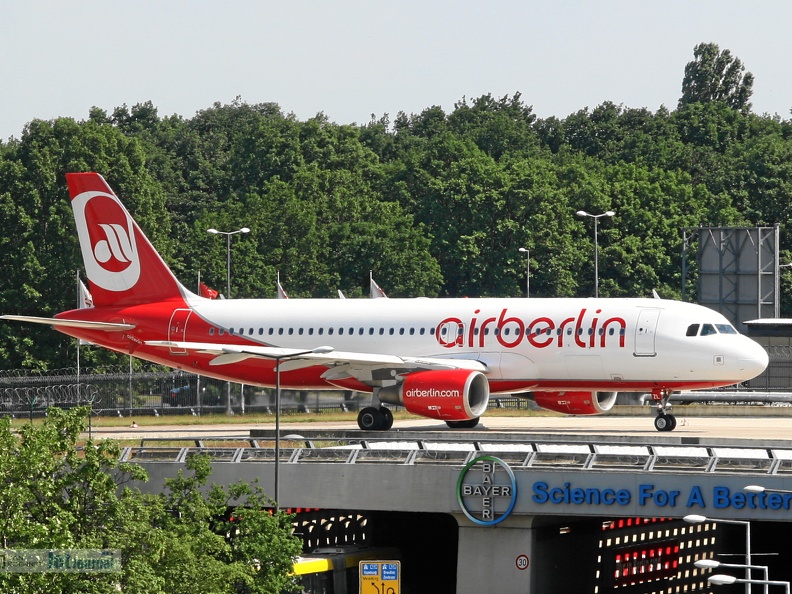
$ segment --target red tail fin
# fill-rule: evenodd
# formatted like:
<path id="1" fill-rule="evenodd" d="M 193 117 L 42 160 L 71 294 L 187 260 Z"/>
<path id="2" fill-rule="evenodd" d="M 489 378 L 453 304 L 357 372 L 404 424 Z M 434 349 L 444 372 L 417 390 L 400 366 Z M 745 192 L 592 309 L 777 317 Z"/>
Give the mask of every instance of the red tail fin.
<path id="1" fill-rule="evenodd" d="M 184 300 L 185 290 L 175 277 L 101 175 L 94 173 L 66 173 L 67 180 L 84 262 L 95 306 L 124 306 L 176 299 Z"/>

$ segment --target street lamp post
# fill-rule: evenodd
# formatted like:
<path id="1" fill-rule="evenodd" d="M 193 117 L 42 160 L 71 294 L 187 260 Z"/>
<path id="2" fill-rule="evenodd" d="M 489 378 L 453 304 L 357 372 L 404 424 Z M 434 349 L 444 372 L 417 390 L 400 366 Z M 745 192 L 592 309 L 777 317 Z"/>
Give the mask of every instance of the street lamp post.
<path id="1" fill-rule="evenodd" d="M 519 247 L 518 251 L 526 254 L 526 298 L 530 297 L 530 254 L 529 249 L 523 247 Z"/>
<path id="2" fill-rule="evenodd" d="M 730 568 L 754 570 L 762 570 L 763 576 L 765 582 L 764 589 L 764 594 L 768 594 L 769 581 L 769 571 L 767 566 L 762 566 L 739 564 L 724 563 L 711 559 L 704 559 L 693 562 L 697 568 L 704 569 Z"/>
<path id="3" fill-rule="evenodd" d="M 246 227 L 243 227 L 237 230 L 229 232 L 225 232 L 212 228 L 208 229 L 207 232 L 211 234 L 225 235 L 227 239 L 227 298 L 231 299 L 231 276 L 230 261 L 231 245 L 230 241 L 232 235 L 243 233 L 249 233 L 250 229 Z"/>
<path id="4" fill-rule="evenodd" d="M 791 494 L 792 490 L 780 489 L 771 488 L 758 485 L 747 485 L 742 490 L 753 493 L 762 493 L 766 492 L 768 493 Z"/>
<path id="5" fill-rule="evenodd" d="M 207 233 L 218 235 L 225 235 L 227 239 L 227 285 L 226 298 L 231 299 L 231 270 L 230 265 L 231 243 L 231 236 L 240 233 L 249 233 L 250 229 L 246 227 L 243 227 L 237 230 L 229 232 L 224 232 L 213 228 L 207 229 Z M 231 404 L 231 387 L 230 382 L 227 382 L 227 390 L 226 413 L 229 417 L 234 414 Z"/>
<path id="6" fill-rule="evenodd" d="M 743 490 L 750 493 L 766 493 L 787 494 L 792 494 L 792 490 L 772 488 L 766 487 L 759 485 L 746 485 Z M 792 264 L 782 265 L 782 267 L 787 266 L 787 267 L 792 266 Z M 765 586 L 765 594 L 767 593 L 767 586 Z M 765 572 L 765 580 L 768 576 Z M 787 584 L 787 592 L 789 587 L 789 584 Z"/>
<path id="7" fill-rule="evenodd" d="M 752 566 L 751 551 L 751 533 L 750 529 L 751 525 L 750 521 L 711 518 L 700 515 L 693 514 L 684 516 L 683 520 L 688 523 L 695 524 L 699 524 L 708 521 L 719 523 L 742 525 L 745 526 L 746 531 L 745 552 L 746 561 L 745 566 L 746 580 L 750 580 L 751 575 L 750 570 Z M 750 594 L 750 582 L 741 580 L 740 583 L 745 583 L 745 588 L 746 594 Z"/>
<path id="8" fill-rule="evenodd" d="M 749 589 L 751 584 L 762 584 L 766 587 L 770 585 L 775 585 L 784 586 L 786 594 L 790 594 L 790 582 L 763 580 L 741 579 L 733 576 L 722 574 L 717 574 L 709 576 L 708 581 L 714 585 L 730 585 L 736 583 L 742 583 L 746 584 L 746 588 Z"/>
<path id="9" fill-rule="evenodd" d="M 275 502 L 275 512 L 278 513 L 280 506 L 279 483 L 280 469 L 280 426 L 281 392 L 280 378 L 281 368 L 281 362 L 285 360 L 293 359 L 310 354 L 322 354 L 331 352 L 335 349 L 330 346 L 321 346 L 310 350 L 285 353 L 281 355 L 262 355 L 275 361 L 276 396 L 275 431 L 275 460 L 274 483 L 274 493 L 273 498 Z"/>
<path id="10" fill-rule="evenodd" d="M 602 217 L 611 217 L 615 215 L 615 211 L 607 211 L 603 213 L 595 215 L 579 209 L 575 214 L 582 217 L 590 217 L 594 219 L 594 233 L 595 255 L 595 297 L 598 297 L 598 220 Z"/>

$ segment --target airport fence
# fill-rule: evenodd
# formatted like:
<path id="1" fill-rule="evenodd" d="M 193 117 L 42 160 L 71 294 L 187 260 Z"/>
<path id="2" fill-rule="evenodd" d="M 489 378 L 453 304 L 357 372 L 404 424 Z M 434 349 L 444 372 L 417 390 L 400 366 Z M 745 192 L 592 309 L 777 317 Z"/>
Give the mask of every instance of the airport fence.
<path id="1" fill-rule="evenodd" d="M 29 416 L 42 416 L 48 407 L 70 408 L 80 406 L 90 407 L 93 415 L 137 416 L 146 415 L 159 416 L 181 414 L 199 415 L 232 411 L 236 414 L 257 412 L 274 413 L 275 391 L 152 366 L 147 369 L 130 371 L 121 367 L 109 367 L 82 369 L 79 374 L 76 368 L 42 371 L 18 370 L 0 371 L 0 415 Z M 339 391 L 326 392 L 281 390 L 281 412 L 285 415 L 309 412 L 319 413 L 343 410 L 357 410 L 362 401 L 356 393 Z"/>
<path id="2" fill-rule="evenodd" d="M 771 345 L 765 347 L 769 356 L 769 364 L 767 370 L 760 375 L 746 383 L 746 388 L 757 391 L 773 391 L 788 392 L 792 391 L 792 346 L 782 345 Z"/>

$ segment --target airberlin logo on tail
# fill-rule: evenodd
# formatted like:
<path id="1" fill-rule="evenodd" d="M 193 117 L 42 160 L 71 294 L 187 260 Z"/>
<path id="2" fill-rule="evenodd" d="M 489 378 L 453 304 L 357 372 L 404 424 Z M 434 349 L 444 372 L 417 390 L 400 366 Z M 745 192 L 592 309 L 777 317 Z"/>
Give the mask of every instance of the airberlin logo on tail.
<path id="1" fill-rule="evenodd" d="M 104 192 L 90 191 L 76 196 L 72 202 L 82 253 L 88 277 L 93 283 L 106 290 L 119 292 L 128 290 L 135 286 L 140 276 L 140 262 L 135 240 L 134 223 L 115 197 Z"/>
<path id="2" fill-rule="evenodd" d="M 131 243 L 130 236 L 122 226 L 118 224 L 99 224 L 100 229 L 104 232 L 105 239 L 97 241 L 93 248 L 93 253 L 97 262 L 110 269 L 117 271 L 125 269 L 132 263 L 136 256 Z"/>

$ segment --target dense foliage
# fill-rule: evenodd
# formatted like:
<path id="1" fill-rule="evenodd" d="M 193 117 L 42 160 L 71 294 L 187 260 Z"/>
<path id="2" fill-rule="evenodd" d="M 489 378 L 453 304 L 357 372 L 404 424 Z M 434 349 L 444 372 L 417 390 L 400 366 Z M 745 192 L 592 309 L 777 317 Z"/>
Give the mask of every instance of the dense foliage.
<path id="1" fill-rule="evenodd" d="M 272 503 L 256 486 L 241 482 L 226 488 L 208 484 L 212 466 L 207 456 L 193 456 L 186 461 L 186 469 L 167 481 L 161 494 L 146 494 L 129 485 L 146 479 L 145 471 L 135 464 L 119 463 L 120 448 L 113 441 L 90 442 L 81 449 L 76 447 L 80 433 L 85 430 L 86 409 L 52 410 L 40 426 L 25 423 L 15 430 L 9 417 L 0 418 L 0 506 L 4 511 L 0 527 L 0 548 L 15 550 L 114 550 L 120 552 L 122 571 L 114 573 L 0 573 L 0 592 L 47 593 L 145 593 L 280 594 L 294 584 L 290 573 L 293 557 L 301 553 L 302 541 L 293 535 L 291 515 L 261 511 Z"/>
<path id="2" fill-rule="evenodd" d="M 559 118 L 538 119 L 520 95 L 459 100 L 450 113 L 433 106 L 418 114 L 376 117 L 364 125 L 337 125 L 320 115 L 301 122 L 275 104 L 219 103 L 190 117 L 160 117 L 152 103 L 119 107 L 110 114 L 95 108 L 82 123 L 67 118 L 30 122 L 20 138 L 0 145 L 0 312 L 47 316 L 76 304 L 76 273 L 82 268 L 63 173 L 90 169 L 103 173 L 186 286 L 195 287 L 198 277 L 225 293 L 226 241 L 205 231 L 250 228 L 252 233 L 232 237 L 232 284 L 234 297 L 274 297 L 277 272 L 291 297 L 335 297 L 339 288 L 350 298 L 366 295 L 370 270 L 389 296 L 518 296 L 524 293 L 526 262 L 518 247 L 529 248 L 532 296 L 586 296 L 594 294 L 592 222 L 574 212 L 617 212 L 599 225 L 600 294 L 604 296 L 649 296 L 653 290 L 670 299 L 681 295 L 682 229 L 707 225 L 782 225 L 782 247 L 789 249 L 790 191 L 792 187 L 792 122 L 750 112 L 753 77 L 736 58 L 712 44 L 700 44 L 685 72 L 682 97 L 675 111 L 629 108 L 609 102 Z M 4 368 L 65 366 L 74 358 L 70 341 L 49 329 L 0 324 L 0 359 Z M 95 351 L 94 360 L 113 356 Z"/>

